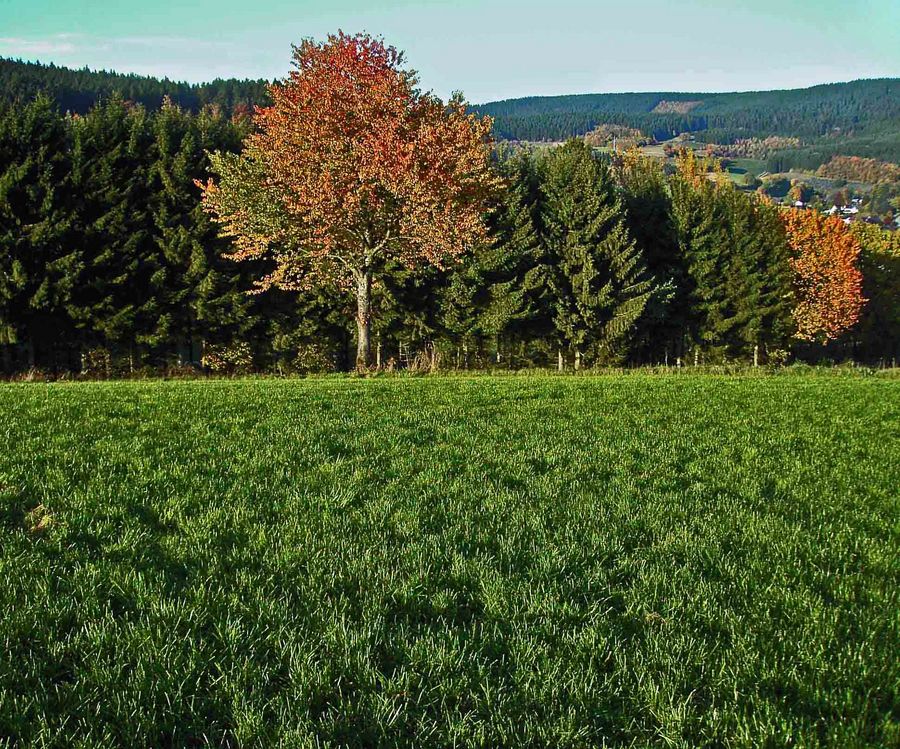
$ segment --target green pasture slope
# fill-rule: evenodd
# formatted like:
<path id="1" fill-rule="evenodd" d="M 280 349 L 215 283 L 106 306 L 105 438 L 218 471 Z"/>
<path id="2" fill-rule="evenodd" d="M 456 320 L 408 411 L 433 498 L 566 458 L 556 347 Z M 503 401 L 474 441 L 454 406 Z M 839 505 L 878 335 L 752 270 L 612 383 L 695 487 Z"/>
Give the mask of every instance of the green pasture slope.
<path id="1" fill-rule="evenodd" d="M 900 380 L 846 376 L 701 377 L 693 376 L 550 377 L 546 376 L 4 385 L 0 392 L 0 746 L 81 747 L 286 746 L 545 747 L 896 747 L 900 741 L 900 453 Z"/>

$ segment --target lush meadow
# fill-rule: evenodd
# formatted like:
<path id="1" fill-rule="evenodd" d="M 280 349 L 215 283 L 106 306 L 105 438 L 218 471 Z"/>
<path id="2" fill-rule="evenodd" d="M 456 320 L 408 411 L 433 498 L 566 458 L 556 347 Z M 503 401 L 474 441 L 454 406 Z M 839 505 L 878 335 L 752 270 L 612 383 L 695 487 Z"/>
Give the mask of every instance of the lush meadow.
<path id="1" fill-rule="evenodd" d="M 0 400 L 0 746 L 508 746 L 813 747 L 897 746 L 900 741 L 900 526 L 898 522 L 900 380 L 851 376 L 715 377 L 713 376 L 398 378 L 1 385 Z"/>

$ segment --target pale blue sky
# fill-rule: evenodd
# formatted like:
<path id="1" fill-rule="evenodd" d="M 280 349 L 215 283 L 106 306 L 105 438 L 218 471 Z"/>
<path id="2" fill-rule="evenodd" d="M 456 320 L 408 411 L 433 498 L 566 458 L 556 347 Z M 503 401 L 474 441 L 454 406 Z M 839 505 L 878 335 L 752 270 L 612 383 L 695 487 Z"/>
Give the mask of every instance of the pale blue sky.
<path id="1" fill-rule="evenodd" d="M 319 38 L 336 29 L 371 32 L 406 51 L 410 65 L 420 71 L 424 87 L 444 96 L 459 88 L 473 102 L 530 95 L 631 91 L 721 91 L 795 87 L 867 77 L 900 76 L 900 0 L 593 0 L 490 0 L 486 2 L 429 0 L 318 0 L 0 0 L 0 56 L 201 81 L 219 77 L 283 77 L 289 68 L 290 43 L 308 36 Z"/>

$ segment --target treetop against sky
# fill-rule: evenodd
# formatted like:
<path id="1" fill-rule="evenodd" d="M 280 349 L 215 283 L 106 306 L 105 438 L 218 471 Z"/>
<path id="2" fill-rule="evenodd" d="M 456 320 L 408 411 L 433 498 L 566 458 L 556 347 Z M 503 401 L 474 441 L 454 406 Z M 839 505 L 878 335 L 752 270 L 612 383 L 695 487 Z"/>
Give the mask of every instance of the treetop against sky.
<path id="1" fill-rule="evenodd" d="M 227 0 L 6 0 L 0 3 L 0 56 L 161 76 L 198 82 L 220 77 L 280 78 L 288 71 L 292 43 L 311 36 L 320 39 L 340 28 L 383 35 L 388 42 L 406 51 L 411 64 L 420 71 L 423 85 L 444 97 L 460 88 L 473 103 L 526 95 L 639 90 L 721 91 L 800 87 L 816 83 L 900 75 L 900 51 L 895 30 L 900 26 L 900 4 L 892 0 L 859 0 L 851 4 L 837 0 L 684 0 L 675 6 L 665 0 L 645 0 L 638 4 L 606 0 L 560 0 L 551 6 L 538 0 L 383 0 L 373 3 L 362 0 L 270 0 L 256 4 Z"/>

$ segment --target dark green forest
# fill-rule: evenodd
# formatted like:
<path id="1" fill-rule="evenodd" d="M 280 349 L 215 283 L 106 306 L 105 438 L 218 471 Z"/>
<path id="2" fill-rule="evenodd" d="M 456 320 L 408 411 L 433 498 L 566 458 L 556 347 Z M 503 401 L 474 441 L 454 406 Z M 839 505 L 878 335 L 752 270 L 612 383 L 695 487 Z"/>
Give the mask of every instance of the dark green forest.
<path id="1" fill-rule="evenodd" d="M 506 368 L 743 361 L 834 356 L 880 361 L 899 354 L 897 330 L 885 330 L 883 320 L 896 320 L 896 259 L 882 254 L 868 261 L 880 289 L 856 329 L 828 349 L 797 345 L 792 336 L 793 293 L 787 240 L 778 207 L 755 196 L 667 172 L 653 159 L 627 165 L 611 163 L 578 140 L 552 150 L 498 149 L 497 162 L 508 184 L 489 215 L 490 241 L 447 270 L 384 268 L 374 291 L 373 334 L 381 367 Z M 251 121 L 206 107 L 196 114 L 169 101 L 153 111 L 114 95 L 84 114 L 63 114 L 47 96 L 0 108 L 0 366 L 7 375 L 36 369 L 46 373 L 131 374 L 202 364 L 207 370 L 303 372 L 349 369 L 354 326 L 354 302 L 347 290 L 321 287 L 311 291 L 253 293 L 253 283 L 267 268 L 228 259 L 229 246 L 203 211 L 196 181 L 208 177 L 208 151 L 238 151 Z"/>
<path id="2" fill-rule="evenodd" d="M 116 94 L 128 101 L 144 105 L 147 109 L 159 109 L 166 97 L 181 107 L 195 113 L 207 106 L 214 106 L 227 115 L 250 110 L 254 104 L 267 104 L 267 81 L 255 80 L 218 79 L 208 83 L 194 84 L 131 74 L 122 74 L 108 71 L 76 70 L 54 65 L 0 58 L 0 101 L 26 103 L 43 93 L 61 110 L 84 115 L 97 103 Z"/>

